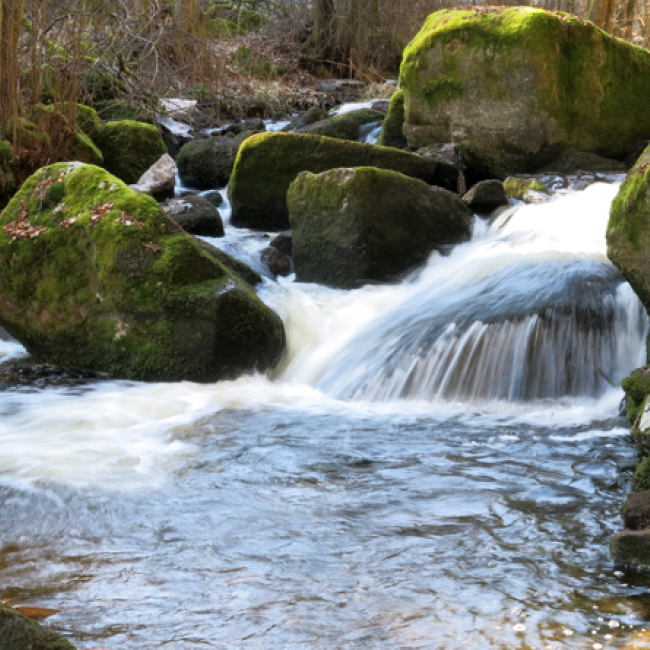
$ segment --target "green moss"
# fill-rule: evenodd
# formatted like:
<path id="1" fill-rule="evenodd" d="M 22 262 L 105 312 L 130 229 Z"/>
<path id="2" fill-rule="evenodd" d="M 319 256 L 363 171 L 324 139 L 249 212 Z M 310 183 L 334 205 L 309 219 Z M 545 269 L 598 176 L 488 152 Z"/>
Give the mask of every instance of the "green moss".
<path id="1" fill-rule="evenodd" d="M 229 20 L 222 18 L 216 18 L 207 21 L 205 27 L 207 36 L 210 38 L 232 38 L 232 37 L 243 33 L 244 31 L 239 25 Z"/>
<path id="2" fill-rule="evenodd" d="M 0 139 L 0 167 L 6 167 L 11 161 L 13 154 L 11 146 L 4 140 Z"/>
<path id="3" fill-rule="evenodd" d="M 621 386 L 625 392 L 626 410 L 626 415 L 629 423 L 633 425 L 644 408 L 647 396 L 650 395 L 650 373 L 647 368 L 641 368 L 634 371 L 626 378 L 622 381 Z"/>
<path id="4" fill-rule="evenodd" d="M 13 144 L 18 144 L 23 147 L 32 148 L 42 147 L 46 149 L 50 147 L 50 139 L 48 134 L 43 131 L 35 124 L 26 118 L 11 118 L 2 126 L 2 134 L 4 138 Z"/>
<path id="5" fill-rule="evenodd" d="M 520 200 L 522 200 L 526 192 L 530 190 L 540 192 L 545 194 L 549 194 L 549 190 L 539 179 L 531 178 L 521 178 L 509 177 L 504 182 L 504 189 L 508 197 Z"/>
<path id="6" fill-rule="evenodd" d="M 101 152 L 93 143 L 89 136 L 81 131 L 77 131 L 68 156 L 68 160 L 78 161 L 89 164 L 100 166 L 103 164 L 103 156 Z"/>
<path id="7" fill-rule="evenodd" d="M 87 73 L 82 80 L 86 90 L 92 97 L 94 102 L 119 99 L 119 96 L 127 92 L 127 87 L 125 82 L 116 75 L 103 70 L 94 70 Z"/>
<path id="8" fill-rule="evenodd" d="M 367 124 L 379 122 L 383 121 L 384 115 L 377 111 L 370 109 L 360 109 L 322 120 L 321 120 L 312 125 L 302 128 L 300 132 L 346 140 L 358 140 L 361 132 L 361 127 Z"/>
<path id="9" fill-rule="evenodd" d="M 240 146 L 229 187 L 229 192 L 233 208 L 232 221 L 234 225 L 257 228 L 285 230 L 289 227 L 286 194 L 290 184 L 301 171 L 316 173 L 339 167 L 373 167 L 392 170 L 423 180 L 428 183 L 455 190 L 456 184 L 456 171 L 449 166 L 422 158 L 413 154 L 391 148 L 306 134 L 286 133 L 265 133 L 252 136 Z"/>
<path id="10" fill-rule="evenodd" d="M 76 116 L 76 127 L 88 136 L 92 140 L 96 138 L 99 133 L 100 126 L 100 122 L 98 114 L 93 108 L 80 104 L 76 104 L 75 110 Z M 70 107 L 66 101 L 55 105 L 53 104 L 48 105 L 40 104 L 34 105 L 31 109 L 32 118 L 36 122 L 47 121 L 52 114 L 59 114 L 64 116 L 69 113 Z"/>
<path id="11" fill-rule="evenodd" d="M 251 76 L 266 79 L 274 77 L 274 70 L 269 57 L 263 54 L 257 54 L 245 46 L 240 46 L 235 51 L 232 56 L 233 63 L 240 71 Z"/>
<path id="12" fill-rule="evenodd" d="M 139 122 L 125 120 L 116 122 L 109 122 L 101 127 L 96 143 L 104 157 L 104 166 L 112 174 L 129 184 L 136 183 L 139 179 L 167 150 L 159 131 L 155 126 L 143 124 Z"/>
<path id="13" fill-rule="evenodd" d="M 632 482 L 632 490 L 635 492 L 640 492 L 646 490 L 650 490 L 650 457 L 644 460 L 636 469 Z"/>
<path id="14" fill-rule="evenodd" d="M 404 93 L 400 90 L 393 94 L 390 101 L 388 113 L 383 123 L 379 141 L 380 145 L 402 149 L 406 148 L 408 144 L 403 131 L 403 127 L 405 119 L 404 102 Z"/>
<path id="15" fill-rule="evenodd" d="M 495 123 L 506 124 L 500 100 L 509 98 L 521 103 L 518 119 L 524 120 L 524 107 L 548 126 L 548 138 L 552 141 L 562 140 L 580 150 L 595 151 L 611 156 L 621 155 L 631 143 L 648 138 L 650 129 L 644 116 L 650 97 L 650 54 L 641 48 L 612 37 L 603 31 L 569 14 L 551 13 L 531 7 L 491 8 L 485 11 L 461 10 L 443 10 L 430 15 L 422 29 L 405 50 L 400 75 L 400 83 L 405 93 L 407 122 L 413 125 L 437 125 L 436 133 L 448 130 L 450 116 L 442 109 L 462 97 L 469 102 L 480 102 L 484 113 L 494 109 Z"/>
<path id="16" fill-rule="evenodd" d="M 93 104 L 100 118 L 105 121 L 113 121 L 132 120 L 148 124 L 153 124 L 153 113 L 149 110 L 142 106 L 125 100 L 115 99 L 117 100 L 109 100 L 97 101 Z"/>
<path id="17" fill-rule="evenodd" d="M 31 620 L 6 605 L 0 605 L 0 650 L 75 650 L 74 646 L 59 634 Z"/>
<path id="18" fill-rule="evenodd" d="M 125 184 L 98 167 L 63 163 L 44 168 L 29 178 L 1 215 L 0 226 L 16 220 L 26 207 L 32 225 L 46 228 L 37 238 L 13 240 L 4 231 L 0 232 L 0 323 L 39 360 L 65 366 L 76 366 L 131 379 L 215 381 L 255 367 L 266 368 L 276 360 L 284 345 L 282 321 L 255 296 L 254 292 L 165 216 L 153 198 L 132 191 Z M 124 224 L 127 217 L 136 218 L 141 224 Z M 98 220 L 98 209 L 106 214 Z"/>

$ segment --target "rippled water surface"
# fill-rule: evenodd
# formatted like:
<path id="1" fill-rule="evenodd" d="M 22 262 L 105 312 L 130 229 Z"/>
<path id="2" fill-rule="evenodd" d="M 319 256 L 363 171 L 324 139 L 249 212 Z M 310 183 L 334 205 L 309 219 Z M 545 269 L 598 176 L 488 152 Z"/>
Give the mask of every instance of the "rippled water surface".
<path id="1" fill-rule="evenodd" d="M 645 578 L 615 573 L 607 546 L 621 525 L 619 510 L 641 453 L 619 413 L 621 390 L 609 386 L 642 361 L 645 325 L 635 301 L 604 258 L 604 223 L 615 186 L 559 197 L 549 205 L 505 215 L 491 226 L 478 224 L 473 241 L 456 249 L 449 258 L 432 257 L 426 269 L 397 285 L 343 291 L 268 279 L 260 294 L 282 314 L 288 329 L 289 354 L 274 377 L 249 377 L 213 385 L 137 383 L 73 379 L 44 382 L 33 368 L 0 385 L 0 595 L 14 602 L 62 609 L 48 621 L 81 648 L 132 650 L 223 648 L 576 648 L 619 647 L 650 623 L 650 599 Z M 402 365 L 399 323 L 423 313 L 437 327 L 476 318 L 485 331 L 500 327 L 500 346 L 523 340 L 529 318 L 551 319 L 547 297 L 581 276 L 561 271 L 570 263 L 596 264 L 608 282 L 581 293 L 595 318 L 563 310 L 563 325 L 580 342 L 591 365 L 565 357 L 581 378 L 571 396 L 487 401 L 493 355 L 484 353 L 469 380 L 482 385 L 471 398 L 453 399 L 428 390 L 383 390 Z M 229 229 L 223 247 L 246 241 L 245 255 L 253 258 L 263 243 L 258 236 Z M 544 344 L 554 361 L 539 372 L 566 372 L 557 359 L 567 341 L 549 335 Z M 508 305 L 507 281 L 523 295 L 529 280 L 540 303 Z M 551 236 L 554 203 L 566 236 Z M 0 355 L 19 356 L 18 345 L 0 342 Z M 490 306 L 472 312 L 458 296 Z M 431 347 L 407 351 L 420 362 Z M 423 340 L 433 332 L 422 315 Z M 538 345 L 539 337 L 524 340 L 527 347 Z M 494 288 L 485 280 L 504 276 Z M 521 275 L 522 263 L 535 271 Z M 379 356 L 390 349 L 391 363 Z"/>

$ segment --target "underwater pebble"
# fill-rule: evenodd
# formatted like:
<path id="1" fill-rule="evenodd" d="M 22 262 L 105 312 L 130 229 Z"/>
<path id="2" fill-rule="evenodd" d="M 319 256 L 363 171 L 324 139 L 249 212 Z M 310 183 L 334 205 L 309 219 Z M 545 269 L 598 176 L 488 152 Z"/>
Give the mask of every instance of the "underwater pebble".
<path id="1" fill-rule="evenodd" d="M 523 624 L 519 623 L 515 624 L 514 624 L 512 628 L 514 631 L 521 632 L 526 631 L 527 627 Z"/>
<path id="2" fill-rule="evenodd" d="M 612 627 L 612 629 L 620 627 L 620 623 L 618 621 L 614 620 L 610 620 L 608 624 L 611 629 Z"/>

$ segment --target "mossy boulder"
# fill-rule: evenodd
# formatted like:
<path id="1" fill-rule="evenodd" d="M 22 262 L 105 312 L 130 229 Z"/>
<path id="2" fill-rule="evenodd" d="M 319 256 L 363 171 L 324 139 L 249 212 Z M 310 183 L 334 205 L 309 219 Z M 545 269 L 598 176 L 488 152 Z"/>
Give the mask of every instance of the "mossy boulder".
<path id="1" fill-rule="evenodd" d="M 650 490 L 650 456 L 637 466 L 632 482 L 632 490 L 635 492 Z"/>
<path id="2" fill-rule="evenodd" d="M 504 181 L 509 175 L 526 173 L 529 168 L 529 162 L 527 157 L 518 153 L 509 152 L 495 146 L 475 141 L 465 140 L 458 143 L 455 147 L 457 155 L 463 167 L 468 183 L 472 185 L 483 180 L 489 180 L 494 179 Z"/>
<path id="3" fill-rule="evenodd" d="M 77 161 L 98 166 L 102 166 L 104 162 L 103 156 L 100 150 L 84 132 L 78 130 L 75 134 L 70 150 L 67 157 L 68 160 Z"/>
<path id="4" fill-rule="evenodd" d="M 61 635 L 38 624 L 8 606 L 0 604 L 0 650 L 75 650 L 74 646 Z"/>
<path id="5" fill-rule="evenodd" d="M 101 125 L 99 117 L 96 110 L 88 106 L 77 103 L 75 107 L 76 119 L 76 128 L 85 134 L 93 141 L 98 135 Z M 50 105 L 38 104 L 34 105 L 31 109 L 32 118 L 35 122 L 48 121 L 52 115 L 59 114 L 65 116 L 71 112 L 71 105 L 65 101 L 57 104 L 48 104 Z"/>
<path id="6" fill-rule="evenodd" d="M 624 523 L 626 528 L 632 530 L 643 530 L 650 527 L 650 490 L 644 490 L 629 495 L 621 510 Z"/>
<path id="7" fill-rule="evenodd" d="M 182 146 L 176 161 L 179 175 L 184 184 L 200 189 L 224 188 L 228 185 L 241 143 L 236 137 L 213 137 L 211 138 L 191 141 Z"/>
<path id="8" fill-rule="evenodd" d="M 610 553 L 615 565 L 622 568 L 646 572 L 650 571 L 650 530 L 635 531 L 627 530 L 623 530 L 616 534 L 612 539 L 610 545 Z"/>
<path id="9" fill-rule="evenodd" d="M 404 149 L 408 147 L 408 143 L 403 130 L 405 119 L 404 96 L 403 91 L 399 90 L 391 97 L 389 106 L 388 113 L 383 123 L 379 141 L 379 145 Z"/>
<path id="10" fill-rule="evenodd" d="M 37 126 L 35 123 L 24 117 L 11 118 L 2 126 L 2 136 L 12 144 L 31 149 L 39 148 L 46 149 L 50 149 L 50 138 L 48 134 Z"/>
<path id="11" fill-rule="evenodd" d="M 284 348 L 284 331 L 281 319 L 258 299 L 252 288 L 203 251 L 196 241 L 165 215 L 153 198 L 136 192 L 104 170 L 94 166 L 62 163 L 41 169 L 30 177 L 0 216 L 0 325 L 22 343 L 36 361 L 103 372 L 114 378 L 159 381 L 215 381 L 248 371 L 265 369 L 274 363 Z"/>
<path id="12" fill-rule="evenodd" d="M 256 285 L 262 281 L 261 275 L 256 271 L 243 262 L 231 256 L 212 244 L 198 237 L 193 237 L 202 250 L 224 266 L 234 275 L 245 282 L 251 285 Z"/>
<path id="13" fill-rule="evenodd" d="M 372 167 L 391 170 L 422 180 L 427 183 L 455 191 L 457 175 L 456 170 L 451 166 L 391 148 L 306 134 L 284 133 L 266 133 L 253 136 L 243 143 L 237 156 L 229 187 L 232 210 L 232 225 L 269 230 L 285 230 L 289 228 L 286 194 L 289 186 L 300 172 L 307 171 L 317 173 L 340 167 Z"/>
<path id="14" fill-rule="evenodd" d="M 396 172 L 368 167 L 332 169 L 320 174 L 300 173 L 288 190 L 289 219 L 293 235 L 293 259 L 297 281 L 316 282 L 335 287 L 349 288 L 368 281 L 390 281 L 423 262 L 430 253 L 469 239 L 472 219 L 471 212 L 457 195 Z"/>
<path id="15" fill-rule="evenodd" d="M 650 248 L 650 193 L 648 189 L 650 158 L 650 146 L 644 152 L 629 172 L 612 204 L 607 231 L 607 256 L 620 270 L 623 276 L 630 284 L 647 310 L 650 310 L 650 257 L 647 252 Z"/>
<path id="16" fill-rule="evenodd" d="M 161 206 L 164 212 L 181 226 L 189 234 L 211 237 L 224 237 L 223 223 L 220 214 L 215 206 L 207 199 L 201 196 L 189 195 L 184 197 L 167 199 Z"/>
<path id="17" fill-rule="evenodd" d="M 626 415 L 628 421 L 632 426 L 636 423 L 639 416 L 644 410 L 647 398 L 650 393 L 650 367 L 645 367 L 634 370 L 627 378 L 622 381 L 621 385 L 625 393 Z"/>
<path id="18" fill-rule="evenodd" d="M 505 180 L 503 186 L 507 197 L 519 200 L 523 200 L 525 195 L 529 190 L 546 194 L 550 194 L 548 189 L 545 184 L 538 179 L 534 178 L 510 177 Z"/>
<path id="19" fill-rule="evenodd" d="M 159 131 L 155 126 L 129 120 L 105 123 L 101 128 L 96 140 L 96 144 L 104 156 L 104 167 L 112 174 L 128 184 L 135 184 L 143 174 L 165 154 L 167 150 Z"/>
<path id="20" fill-rule="evenodd" d="M 300 129 L 300 132 L 346 140 L 359 140 L 361 134 L 361 130 L 364 125 L 383 121 L 385 116 L 381 113 L 371 109 L 366 108 L 352 111 L 319 121 L 312 125 Z"/>
<path id="21" fill-rule="evenodd" d="M 626 171 L 625 165 L 621 162 L 600 156 L 591 152 L 584 152 L 572 150 L 567 150 L 555 160 L 545 165 L 539 170 L 548 173 L 553 173 L 569 175 L 584 172 L 622 173 Z"/>
<path id="22" fill-rule="evenodd" d="M 101 120 L 106 121 L 116 121 L 131 120 L 149 124 L 154 124 L 154 113 L 141 105 L 126 100 L 118 99 L 110 99 L 93 102 L 93 106 Z"/>
<path id="23" fill-rule="evenodd" d="M 615 158 L 624 155 L 631 145 L 650 136 L 650 124 L 646 115 L 650 97 L 650 52 L 611 36 L 591 23 L 571 15 L 528 7 L 489 8 L 484 9 L 442 10 L 429 16 L 422 29 L 405 50 L 400 75 L 400 83 L 405 95 L 405 133 L 410 145 L 419 148 L 432 143 L 468 140 L 522 153 L 536 153 L 547 147 L 561 144 Z"/>
<path id="24" fill-rule="evenodd" d="M 328 118 L 328 112 L 317 106 L 311 106 L 308 110 L 298 114 L 291 122 L 291 123 L 284 128 L 283 131 L 296 131 L 313 124 Z"/>

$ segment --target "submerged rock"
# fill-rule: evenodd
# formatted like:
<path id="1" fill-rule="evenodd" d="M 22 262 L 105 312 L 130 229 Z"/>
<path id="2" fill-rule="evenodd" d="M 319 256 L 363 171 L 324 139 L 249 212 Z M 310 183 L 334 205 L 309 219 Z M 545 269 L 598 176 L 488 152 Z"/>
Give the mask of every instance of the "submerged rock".
<path id="1" fill-rule="evenodd" d="M 289 234 L 281 233 L 272 240 L 269 245 L 290 257 L 292 256 L 292 236 Z"/>
<path id="2" fill-rule="evenodd" d="M 385 116 L 381 113 L 372 109 L 364 108 L 328 118 L 320 121 L 310 126 L 300 129 L 300 132 L 330 137 L 335 139 L 352 140 L 357 141 L 360 137 L 362 127 L 367 124 L 382 122 Z"/>
<path id="3" fill-rule="evenodd" d="M 400 83 L 405 95 L 406 119 L 404 130 L 410 146 L 418 148 L 434 143 L 468 140 L 516 153 L 534 154 L 546 148 L 561 145 L 612 157 L 624 156 L 631 145 L 650 136 L 650 123 L 646 117 L 650 96 L 650 52 L 609 35 L 592 24 L 569 14 L 557 14 L 530 7 L 490 7 L 484 9 L 442 10 L 430 15 L 422 29 L 405 50 L 400 75 Z"/>
<path id="4" fill-rule="evenodd" d="M 233 170 L 229 191 L 232 207 L 232 225 L 269 230 L 285 230 L 289 228 L 286 194 L 290 184 L 301 171 L 318 173 L 339 167 L 358 167 L 365 166 L 392 170 L 454 191 L 456 187 L 456 169 L 444 164 L 391 148 L 355 142 L 349 142 L 314 135 L 285 133 L 268 133 L 254 136 L 243 143 Z"/>
<path id="5" fill-rule="evenodd" d="M 177 222 L 189 234 L 211 237 L 223 237 L 225 233 L 221 217 L 216 207 L 207 199 L 201 196 L 189 195 L 184 197 L 169 199 L 160 206 L 166 214 Z"/>
<path id="6" fill-rule="evenodd" d="M 473 210 L 484 211 L 488 212 L 500 207 L 508 204 L 508 200 L 502 183 L 497 180 L 488 180 L 480 182 L 472 187 L 463 197 L 463 201 Z"/>
<path id="7" fill-rule="evenodd" d="M 301 173 L 288 190 L 289 218 L 293 233 L 293 258 L 297 280 L 307 282 L 317 282 L 336 287 L 349 288 L 368 281 L 390 281 L 424 261 L 429 253 L 469 239 L 472 219 L 471 211 L 455 194 L 396 172 L 366 167 L 329 170 L 321 174 Z"/>
<path id="8" fill-rule="evenodd" d="M 230 178 L 241 142 L 237 138 L 223 137 L 214 137 L 206 139 L 193 141 L 186 144 L 181 148 L 177 160 L 179 175 L 184 184 L 200 189 L 222 188 L 227 186 Z"/>
<path id="9" fill-rule="evenodd" d="M 114 122 L 108 122 L 102 126 L 95 142 L 104 156 L 104 166 L 106 170 L 128 184 L 136 184 L 141 176 L 168 151 L 159 132 L 155 126 L 129 120 Z"/>
<path id="10" fill-rule="evenodd" d="M 132 184 L 131 188 L 138 192 L 150 195 L 159 201 L 163 201 L 174 196 L 176 169 L 176 164 L 169 154 L 165 154 L 143 174 L 136 184 Z"/>
<path id="11" fill-rule="evenodd" d="M 272 366 L 284 348 L 284 331 L 281 319 L 257 298 L 252 288 L 204 251 L 166 215 L 152 197 L 136 193 L 106 171 L 93 166 L 62 163 L 44 168 L 29 178 L 2 214 L 0 240 L 0 325 L 25 346 L 35 361 L 104 372 L 111 377 L 153 381 L 213 381 Z"/>
<path id="12" fill-rule="evenodd" d="M 610 546 L 610 552 L 615 565 L 627 569 L 631 569 L 645 572 L 650 571 L 650 530 L 624 530 L 619 532 L 612 538 Z"/>
<path id="13" fill-rule="evenodd" d="M 0 604 L 0 650 L 75 650 L 74 646 L 59 634 L 42 626 L 8 606 Z"/>
<path id="14" fill-rule="evenodd" d="M 383 123 L 379 141 L 379 145 L 404 149 L 408 147 L 408 143 L 403 130 L 405 120 L 404 99 L 403 91 L 399 90 L 391 98 L 388 113 Z"/>

